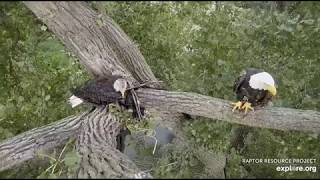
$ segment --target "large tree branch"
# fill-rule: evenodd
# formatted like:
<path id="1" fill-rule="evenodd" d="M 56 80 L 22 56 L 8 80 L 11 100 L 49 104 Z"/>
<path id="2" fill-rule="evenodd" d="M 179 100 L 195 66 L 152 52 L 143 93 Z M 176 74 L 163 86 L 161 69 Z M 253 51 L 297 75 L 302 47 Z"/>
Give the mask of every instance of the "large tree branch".
<path id="1" fill-rule="evenodd" d="M 81 162 L 81 167 L 78 174 L 78 178 L 120 177 L 133 178 L 141 172 L 131 160 L 125 155 L 116 149 L 116 137 L 120 130 L 120 124 L 111 113 L 107 112 L 105 108 L 101 107 L 91 112 L 86 112 L 74 117 L 69 117 L 59 121 L 50 124 L 40 128 L 36 128 L 14 137 L 7 140 L 0 145 L 0 171 L 2 171 L 24 162 L 32 159 L 36 156 L 42 154 L 46 154 L 49 150 L 67 142 L 71 138 L 78 138 L 77 148 L 80 155 Z M 148 174 L 141 174 L 148 178 L 152 177 Z"/>
<path id="2" fill-rule="evenodd" d="M 87 3 L 79 1 L 72 2 L 64 1 L 50 2 L 26 1 L 25 4 L 39 19 L 45 23 L 48 27 L 65 45 L 68 48 L 79 57 L 81 62 L 89 72 L 95 76 L 120 75 L 126 77 L 134 83 L 157 80 L 137 47 L 114 21 L 107 16 L 103 16 L 89 7 Z M 161 86 L 156 83 L 149 85 L 154 88 Z"/>
<path id="3" fill-rule="evenodd" d="M 232 123 L 242 124 L 249 126 L 267 128 L 282 130 L 294 130 L 298 131 L 320 133 L 320 112 L 309 110 L 304 110 L 276 107 L 268 107 L 263 109 L 259 109 L 253 112 L 249 112 L 246 116 L 243 112 L 232 112 L 231 102 L 226 100 L 206 96 L 194 93 L 182 92 L 172 92 L 160 90 L 148 89 L 141 89 L 137 91 L 137 93 L 140 100 L 144 106 L 151 107 L 163 110 L 168 110 L 191 115 L 199 116 L 226 121 Z"/>
<path id="4" fill-rule="evenodd" d="M 8 169 L 16 165 L 31 159 L 35 157 L 39 152 L 44 152 L 59 145 L 67 142 L 70 137 L 76 137 L 79 131 L 81 124 L 81 118 L 88 113 L 83 113 L 82 115 L 76 116 L 66 118 L 57 122 L 52 123 L 43 127 L 33 129 L 19 135 L 11 138 L 5 141 L 0 144 L 0 171 Z"/>
<path id="5" fill-rule="evenodd" d="M 246 116 L 239 112 L 232 113 L 231 110 L 230 102 L 225 100 L 201 95 L 193 93 L 181 92 L 170 92 L 161 90 L 147 89 L 141 89 L 136 92 L 143 106 L 159 109 L 166 111 L 176 112 L 216 119 L 233 123 L 243 124 L 249 126 L 285 130 L 294 130 L 298 131 L 320 133 L 320 112 L 308 110 L 302 110 L 286 108 L 275 107 L 257 110 L 249 113 Z M 86 116 L 82 115 L 78 117 L 68 118 L 41 128 L 29 131 L 20 135 L 7 140 L 0 145 L 0 171 L 11 167 L 29 159 L 33 158 L 37 151 L 41 151 L 56 146 L 79 133 L 80 120 Z"/>

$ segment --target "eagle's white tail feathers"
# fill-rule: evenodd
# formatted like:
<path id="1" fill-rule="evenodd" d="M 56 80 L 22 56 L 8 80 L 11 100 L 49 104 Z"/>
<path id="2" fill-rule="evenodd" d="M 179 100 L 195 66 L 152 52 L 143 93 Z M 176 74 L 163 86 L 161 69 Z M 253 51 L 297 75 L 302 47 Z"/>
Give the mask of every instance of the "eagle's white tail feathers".
<path id="1" fill-rule="evenodd" d="M 79 98 L 76 96 L 72 95 L 69 99 L 69 103 L 71 104 L 72 108 L 73 108 L 83 103 L 83 100 Z"/>

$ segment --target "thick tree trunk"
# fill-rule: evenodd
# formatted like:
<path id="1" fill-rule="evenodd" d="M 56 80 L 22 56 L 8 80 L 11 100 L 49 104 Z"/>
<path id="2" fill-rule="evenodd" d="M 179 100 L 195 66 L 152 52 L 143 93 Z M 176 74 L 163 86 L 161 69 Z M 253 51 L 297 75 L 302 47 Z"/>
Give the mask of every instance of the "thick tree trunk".
<path id="1" fill-rule="evenodd" d="M 134 83 L 157 80 L 137 47 L 112 19 L 96 12 L 89 7 L 87 3 L 79 1 L 73 2 L 64 1 L 50 2 L 26 1 L 25 4 L 37 17 L 45 23 L 48 27 L 65 45 L 68 48 L 79 57 L 80 61 L 91 74 L 95 76 L 107 76 L 111 74 L 116 75 L 120 75 L 126 77 Z M 154 88 L 161 87 L 157 83 L 149 85 Z"/>
<path id="2" fill-rule="evenodd" d="M 141 172 L 135 164 L 125 155 L 116 149 L 117 144 L 116 137 L 119 133 L 121 125 L 119 121 L 111 113 L 107 112 L 107 108 L 97 108 L 96 110 L 85 117 L 82 128 L 81 132 L 79 135 L 77 146 L 81 159 L 80 168 L 78 174 L 78 178 L 102 178 L 106 177 L 111 178 L 134 178 Z M 144 177 L 152 177 L 148 174 L 143 174 Z"/>
<path id="3" fill-rule="evenodd" d="M 69 138 L 73 137 L 77 137 L 79 131 L 81 126 L 81 119 L 89 112 L 87 112 L 80 115 L 66 118 L 57 122 L 52 123 L 44 127 L 33 129 L 14 137 L 7 140 L 0 145 L 0 171 L 8 169 L 14 166 L 31 159 L 38 155 L 37 154 L 45 152 L 50 149 L 59 146 L 59 145 L 67 142 Z"/>

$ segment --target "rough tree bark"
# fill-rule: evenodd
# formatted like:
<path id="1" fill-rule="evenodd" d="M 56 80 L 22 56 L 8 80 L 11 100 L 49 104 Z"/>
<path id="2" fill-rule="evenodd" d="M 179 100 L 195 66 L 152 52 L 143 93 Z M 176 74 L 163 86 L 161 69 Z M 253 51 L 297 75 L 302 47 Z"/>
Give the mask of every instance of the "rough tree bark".
<path id="1" fill-rule="evenodd" d="M 163 110 L 173 110 L 176 112 L 185 113 L 190 115 L 201 116 L 226 121 L 232 123 L 236 123 L 250 126 L 275 129 L 284 130 L 294 130 L 308 132 L 320 133 L 320 112 L 309 110 L 301 110 L 288 108 L 272 107 L 267 107 L 263 109 L 258 109 L 245 115 L 243 112 L 232 112 L 231 102 L 226 100 L 206 96 L 193 93 L 181 92 L 171 92 L 162 90 L 144 89 L 139 89 L 137 92 L 139 98 L 143 105 Z"/>
<path id="2" fill-rule="evenodd" d="M 64 1 L 56 2 L 27 2 L 26 0 L 25 4 L 39 19 L 45 23 L 48 27 L 65 45 L 69 49 L 79 57 L 80 61 L 88 71 L 90 73 L 95 76 L 107 76 L 111 74 L 116 75 L 120 75 L 126 77 L 134 83 L 136 82 L 155 81 L 157 80 L 137 47 L 122 30 L 112 19 L 96 12 L 89 7 L 87 3 L 83 2 L 68 2 Z M 155 88 L 160 87 L 158 83 L 150 84 L 150 86 Z"/>
<path id="3" fill-rule="evenodd" d="M 141 172 L 138 168 L 133 162 L 128 159 L 128 157 L 116 149 L 117 144 L 116 137 L 120 131 L 120 122 L 115 119 L 117 118 L 107 111 L 107 108 L 103 108 L 99 107 L 93 112 L 86 116 L 83 122 L 81 133 L 79 135 L 77 148 L 81 156 L 81 162 L 79 171 L 77 177 L 86 178 L 102 178 L 106 177 L 111 178 L 123 178 L 124 176 L 130 178 L 135 178 Z M 142 174 L 146 177 L 150 178 L 151 176 L 148 174 Z"/>
<path id="4" fill-rule="evenodd" d="M 79 57 L 81 62 L 92 75 L 97 76 L 116 74 L 125 76 L 134 83 L 150 80 L 156 80 L 152 72 L 137 48 L 115 23 L 109 18 L 101 16 L 92 10 L 83 2 L 24 2 L 31 9 L 39 19 L 46 23 L 49 29 L 53 31 L 64 44 Z M 38 152 L 53 148 L 65 142 L 71 137 L 79 136 L 78 148 L 82 157 L 82 168 L 79 172 L 79 177 L 124 177 L 131 177 L 135 173 L 139 171 L 134 164 L 114 148 L 114 138 L 118 132 L 119 126 L 111 115 L 98 109 L 92 112 L 87 112 L 75 117 L 68 118 L 37 129 L 34 129 L 0 143 L 0 171 L 11 167 L 34 157 Z M 150 89 L 141 89 L 137 92 L 142 104 L 147 107 L 199 116 L 252 126 L 286 130 L 293 130 L 320 133 L 320 112 L 307 111 L 284 108 L 269 108 L 250 113 L 246 117 L 239 113 L 231 113 L 230 102 L 223 100 L 191 93 L 177 92 L 172 92 Z M 106 162 L 111 168 L 100 167 Z M 151 88 L 157 88 L 160 84 L 156 84 Z M 104 122 L 107 126 L 98 126 Z M 103 156 L 111 158 L 98 159 Z M 97 132 L 100 136 L 95 136 Z M 94 152 L 92 156 L 90 151 Z"/>
<path id="5" fill-rule="evenodd" d="M 4 142 L 0 145 L 0 171 L 8 169 L 16 165 L 31 159 L 35 157 L 37 154 L 50 149 L 56 147 L 60 144 L 66 143 L 70 137 L 75 137 L 78 135 L 81 124 L 81 119 L 89 112 L 86 112 L 80 115 L 66 118 L 57 122 L 52 123 L 44 127 L 36 128 L 31 130 L 9 139 Z"/>

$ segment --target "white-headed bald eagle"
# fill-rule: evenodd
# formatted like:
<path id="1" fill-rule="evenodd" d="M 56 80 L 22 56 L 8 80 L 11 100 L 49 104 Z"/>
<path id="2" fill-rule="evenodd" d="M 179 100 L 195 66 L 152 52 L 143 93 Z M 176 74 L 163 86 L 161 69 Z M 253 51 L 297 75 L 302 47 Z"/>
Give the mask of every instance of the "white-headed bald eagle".
<path id="1" fill-rule="evenodd" d="M 137 118 L 137 113 L 132 95 L 129 90 L 127 92 L 128 87 L 128 83 L 126 79 L 125 79 L 120 76 L 107 76 L 109 77 L 104 77 L 91 80 L 85 82 L 83 86 L 78 87 L 70 91 L 74 94 L 69 98 L 69 102 L 73 108 L 85 102 L 90 103 L 94 105 L 106 105 L 114 103 L 124 107 L 124 108 L 129 109 L 129 108 L 133 110 L 133 116 Z M 144 113 L 144 108 L 140 106 L 140 111 L 143 116 Z"/>
<path id="2" fill-rule="evenodd" d="M 232 112 L 236 109 L 243 110 L 247 113 L 248 109 L 253 110 L 253 106 L 263 106 L 267 104 L 277 93 L 275 80 L 271 75 L 263 70 L 251 68 L 243 72 L 236 80 L 234 84 L 234 91 L 236 95 L 238 102 L 232 103 L 234 106 Z"/>

